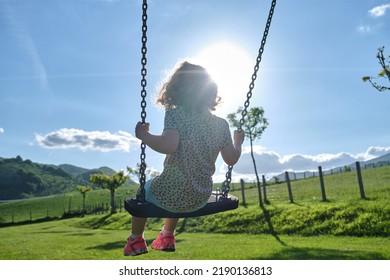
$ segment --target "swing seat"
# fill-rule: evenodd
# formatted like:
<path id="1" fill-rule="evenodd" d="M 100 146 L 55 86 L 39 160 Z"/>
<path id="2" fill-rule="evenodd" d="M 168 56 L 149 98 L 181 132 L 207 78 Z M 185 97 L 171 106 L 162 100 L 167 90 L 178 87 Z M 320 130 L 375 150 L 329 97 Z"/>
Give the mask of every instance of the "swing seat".
<path id="1" fill-rule="evenodd" d="M 231 210 L 238 208 L 239 202 L 238 198 L 229 194 L 226 198 L 219 192 L 213 192 L 208 201 L 206 205 L 202 208 L 192 212 L 183 212 L 177 213 L 171 212 L 156 206 L 154 204 L 134 198 L 129 198 L 125 200 L 125 208 L 132 216 L 148 218 L 146 217 L 172 218 L 180 218 L 195 217 L 213 214 L 220 212 Z"/>

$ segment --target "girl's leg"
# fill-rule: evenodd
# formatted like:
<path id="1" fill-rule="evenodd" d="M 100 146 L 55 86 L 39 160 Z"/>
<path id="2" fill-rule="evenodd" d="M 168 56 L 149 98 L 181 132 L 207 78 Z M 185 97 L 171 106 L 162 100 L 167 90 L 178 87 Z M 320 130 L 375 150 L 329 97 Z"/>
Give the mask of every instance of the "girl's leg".
<path id="1" fill-rule="evenodd" d="M 179 219 L 177 218 L 167 218 L 166 217 L 164 226 L 162 230 L 159 234 L 157 238 L 157 239 L 152 242 L 151 247 L 156 250 L 171 251 L 175 251 L 175 242 L 174 233 Z"/>
<path id="2" fill-rule="evenodd" d="M 124 248 L 124 255 L 127 256 L 131 255 L 133 256 L 146 253 L 148 252 L 147 245 L 143 237 L 144 229 L 146 224 L 147 218 L 133 217 L 132 218 L 131 235 L 127 238 L 127 243 Z"/>
<path id="3" fill-rule="evenodd" d="M 131 234 L 133 237 L 142 236 L 144 232 L 145 227 L 147 220 L 147 218 L 144 218 L 132 216 L 132 223 L 131 230 Z"/>
<path id="4" fill-rule="evenodd" d="M 165 222 L 163 229 L 163 234 L 172 234 L 174 233 L 179 219 L 177 218 L 167 218 L 166 217 Z"/>

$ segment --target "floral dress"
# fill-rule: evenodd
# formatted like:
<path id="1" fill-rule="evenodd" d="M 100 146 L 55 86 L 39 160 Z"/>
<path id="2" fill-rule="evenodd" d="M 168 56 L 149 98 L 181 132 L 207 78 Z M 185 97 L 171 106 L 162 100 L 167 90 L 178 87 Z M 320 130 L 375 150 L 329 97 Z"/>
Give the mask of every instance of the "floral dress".
<path id="1" fill-rule="evenodd" d="M 178 149 L 174 153 L 166 155 L 163 172 L 151 182 L 150 192 L 154 199 L 158 201 L 159 206 L 173 212 L 188 212 L 193 211 L 202 207 L 206 204 L 211 194 L 213 185 L 212 176 L 215 171 L 215 163 L 220 151 L 232 142 L 232 139 L 227 121 L 210 113 L 190 113 L 179 107 L 166 111 L 164 122 L 164 130 L 171 129 L 179 130 L 180 138 Z"/>

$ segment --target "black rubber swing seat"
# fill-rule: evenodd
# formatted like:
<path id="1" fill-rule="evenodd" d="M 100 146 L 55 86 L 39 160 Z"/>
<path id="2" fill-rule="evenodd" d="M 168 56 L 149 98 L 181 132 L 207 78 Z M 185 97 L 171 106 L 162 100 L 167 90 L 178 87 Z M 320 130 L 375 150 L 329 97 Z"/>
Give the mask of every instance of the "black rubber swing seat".
<path id="1" fill-rule="evenodd" d="M 184 212 L 176 213 L 168 211 L 157 206 L 151 203 L 134 198 L 129 198 L 125 200 L 125 208 L 132 216 L 141 217 L 149 217 L 172 218 L 178 218 L 195 217 L 208 215 L 213 214 L 220 212 L 231 210 L 238 208 L 239 202 L 238 198 L 229 194 L 225 197 L 219 192 L 213 192 L 209 199 L 207 204 L 202 208 L 198 210 L 191 212 Z"/>

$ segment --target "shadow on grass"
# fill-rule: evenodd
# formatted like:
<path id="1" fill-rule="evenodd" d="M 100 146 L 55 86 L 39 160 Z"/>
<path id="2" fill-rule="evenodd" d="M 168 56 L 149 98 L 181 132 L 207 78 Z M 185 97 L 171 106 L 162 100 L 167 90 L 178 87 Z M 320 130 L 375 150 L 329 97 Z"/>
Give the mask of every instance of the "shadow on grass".
<path id="1" fill-rule="evenodd" d="M 267 259 L 278 260 L 384 260 L 387 258 L 381 254 L 373 252 L 357 251 L 353 250 L 347 251 L 336 250 L 332 249 L 314 248 L 304 248 L 288 247 L 284 247 L 283 249 L 267 257 Z M 261 259 L 265 256 L 260 256 L 262 257 L 252 259 Z"/>
<path id="2" fill-rule="evenodd" d="M 110 242 L 103 244 L 99 244 L 95 246 L 84 248 L 87 250 L 106 250 L 108 251 L 113 250 L 117 250 L 119 247 L 120 249 L 123 248 L 126 244 L 126 240 L 121 241 Z M 148 246 L 155 240 L 153 239 L 147 239 L 146 242 L 148 245 Z M 176 244 L 181 242 L 180 240 L 176 240 Z"/>
<path id="3" fill-rule="evenodd" d="M 85 236 L 89 237 L 90 236 L 94 236 L 97 234 L 93 233 L 91 233 L 85 232 L 87 233 L 70 233 L 63 235 L 66 236 L 70 236 L 74 237 L 72 236 L 77 236 L 81 237 Z"/>
<path id="4" fill-rule="evenodd" d="M 29 220 L 17 222 L 1 223 L 0 224 L 0 228 L 5 227 L 17 226 L 21 226 L 31 224 L 36 224 L 46 222 L 59 220 L 61 218 L 56 217 L 50 218 L 52 217 L 45 217 L 47 218 L 42 218 L 33 220 Z"/>
<path id="5" fill-rule="evenodd" d="M 264 206 L 260 206 L 263 212 L 265 220 L 268 226 L 268 231 L 280 244 L 284 246 L 288 246 L 284 241 L 280 239 L 274 228 L 271 220 L 271 216 L 268 210 Z M 176 236 L 184 232 L 186 228 L 187 224 L 187 218 L 183 218 L 180 228 L 176 229 Z"/>
<path id="6" fill-rule="evenodd" d="M 187 222 L 187 218 L 183 218 L 182 221 L 182 223 L 179 229 L 176 229 L 176 234 L 175 234 L 176 236 L 184 232 L 186 227 Z"/>
<path id="7" fill-rule="evenodd" d="M 280 238 L 276 232 L 273 226 L 271 219 L 271 217 L 267 209 L 262 205 L 261 208 L 264 214 L 264 216 L 268 226 L 270 234 L 271 234 L 281 245 L 286 246 L 288 245 L 283 241 Z"/>
<path id="8" fill-rule="evenodd" d="M 308 208 L 309 207 L 307 207 L 302 204 L 301 204 L 294 202 L 290 202 L 293 204 L 297 206 Z"/>
<path id="9" fill-rule="evenodd" d="M 106 224 L 109 224 L 109 222 L 106 222 L 108 218 L 109 219 L 112 215 L 113 214 L 107 214 L 109 215 L 105 215 L 100 218 L 95 220 L 89 224 L 90 227 L 94 229 L 100 228 L 102 226 Z"/>
<path id="10" fill-rule="evenodd" d="M 127 241 L 116 241 L 114 242 L 110 242 L 103 244 L 99 244 L 95 246 L 91 247 L 84 248 L 87 250 L 117 250 L 118 248 L 122 248 L 125 246 L 126 242 Z"/>

